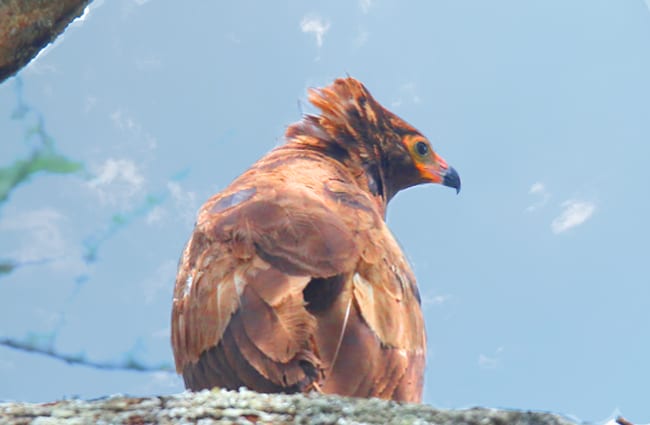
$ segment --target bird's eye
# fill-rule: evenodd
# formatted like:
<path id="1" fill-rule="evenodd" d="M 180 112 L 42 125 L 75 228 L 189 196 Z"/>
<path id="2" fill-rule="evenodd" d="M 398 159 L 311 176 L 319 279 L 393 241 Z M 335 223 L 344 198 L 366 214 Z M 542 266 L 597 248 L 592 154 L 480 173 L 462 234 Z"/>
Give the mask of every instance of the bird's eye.
<path id="1" fill-rule="evenodd" d="M 429 150 L 428 146 L 425 142 L 421 141 L 420 141 L 415 144 L 415 151 L 416 151 L 418 155 L 423 157 L 428 154 Z"/>

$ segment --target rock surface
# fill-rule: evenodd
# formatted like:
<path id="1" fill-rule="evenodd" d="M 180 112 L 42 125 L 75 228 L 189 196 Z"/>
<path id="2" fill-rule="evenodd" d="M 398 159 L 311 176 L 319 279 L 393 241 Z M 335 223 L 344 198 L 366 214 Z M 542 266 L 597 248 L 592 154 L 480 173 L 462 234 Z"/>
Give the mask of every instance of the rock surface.
<path id="1" fill-rule="evenodd" d="M 440 410 L 424 405 L 403 404 L 375 399 L 358 399 L 313 394 L 305 395 L 262 394 L 246 390 L 234 391 L 215 390 L 146 398 L 115 396 L 91 401 L 77 400 L 66 400 L 42 404 L 20 403 L 0 403 L 0 424 L 131 424 L 179 424 L 196 423 L 204 425 L 211 424 L 434 424 L 501 425 L 511 424 L 526 425 L 567 425 L 576 423 L 559 416 L 547 413 L 476 408 L 464 410 Z"/>
<path id="2" fill-rule="evenodd" d="M 0 0 L 0 83 L 17 72 L 60 34 L 72 20 L 81 15 L 90 0 Z"/>

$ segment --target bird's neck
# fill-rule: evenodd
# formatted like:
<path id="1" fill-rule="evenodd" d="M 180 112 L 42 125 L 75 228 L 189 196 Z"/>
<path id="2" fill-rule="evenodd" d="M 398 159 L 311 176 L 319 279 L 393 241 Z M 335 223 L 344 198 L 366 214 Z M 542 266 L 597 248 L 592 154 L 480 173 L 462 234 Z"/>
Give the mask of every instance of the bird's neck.
<path id="1" fill-rule="evenodd" d="M 381 215 L 385 217 L 387 205 L 390 200 L 402 187 L 396 187 L 394 183 L 402 181 L 400 177 L 391 175 L 390 165 L 391 161 L 381 150 L 379 144 L 367 144 L 359 143 L 359 139 L 342 128 L 337 128 L 338 131 L 334 132 L 323 127 L 318 117 L 312 116 L 306 116 L 299 122 L 295 123 L 288 127 L 286 133 L 287 147 L 295 146 L 299 148 L 317 152 L 337 162 L 352 175 L 356 184 L 373 198 Z"/>
<path id="2" fill-rule="evenodd" d="M 364 191 L 369 194 L 374 201 L 381 216 L 385 219 L 388 201 L 390 200 L 386 178 L 381 168 L 373 162 L 365 162 L 359 157 L 359 161 L 351 162 L 345 165 L 353 174 L 356 184 Z"/>
<path id="3" fill-rule="evenodd" d="M 347 176 L 346 180 L 352 180 L 361 191 L 365 192 L 373 199 L 379 213 L 385 219 L 387 203 L 394 194 L 387 182 L 387 177 L 379 162 L 373 157 L 364 152 L 353 150 L 344 150 L 338 145 L 332 145 L 315 140 L 301 138 L 297 140 L 291 140 L 281 147 L 280 150 L 296 150 L 318 156 L 323 160 L 327 160 L 340 171 L 341 177 Z"/>

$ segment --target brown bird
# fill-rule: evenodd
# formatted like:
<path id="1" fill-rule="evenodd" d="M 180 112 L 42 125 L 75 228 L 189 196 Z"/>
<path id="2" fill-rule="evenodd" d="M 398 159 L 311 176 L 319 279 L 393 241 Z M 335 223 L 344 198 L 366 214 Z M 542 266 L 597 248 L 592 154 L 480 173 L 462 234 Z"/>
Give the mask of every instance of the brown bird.
<path id="1" fill-rule="evenodd" d="M 182 254 L 175 287 L 172 316 L 172 343 L 177 372 L 183 375 L 186 388 L 196 390 L 217 387 L 236 389 L 242 386 L 261 392 L 304 392 L 312 390 L 349 396 L 380 398 L 414 402 L 421 401 L 426 348 L 426 338 L 416 279 L 401 249 L 385 223 L 386 204 L 399 190 L 428 181 L 460 189 L 460 177 L 433 149 L 424 135 L 376 102 L 364 86 L 353 78 L 337 79 L 330 87 L 309 90 L 309 101 L 321 110 L 320 116 L 309 115 L 286 129 L 286 143 L 272 150 L 226 188 L 208 200 L 199 211 L 196 227 Z"/>

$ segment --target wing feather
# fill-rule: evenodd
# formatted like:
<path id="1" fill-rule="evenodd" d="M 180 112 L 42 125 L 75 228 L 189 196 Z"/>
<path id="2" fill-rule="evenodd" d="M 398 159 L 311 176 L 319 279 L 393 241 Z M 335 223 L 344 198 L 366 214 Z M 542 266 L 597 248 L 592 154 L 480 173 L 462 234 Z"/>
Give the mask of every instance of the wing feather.
<path id="1" fill-rule="evenodd" d="M 308 349 L 308 340 L 316 325 L 315 319 L 305 309 L 301 291 L 309 283 L 310 277 L 303 277 L 293 284 L 299 288 L 299 293 L 292 293 L 291 280 L 297 280 L 284 275 L 285 281 L 265 280 L 266 274 L 259 274 L 256 279 L 248 284 L 243 292 L 240 314 L 244 330 L 255 346 L 269 358 L 275 362 L 286 363 L 296 356 L 300 349 Z M 256 290 L 256 286 L 263 286 L 280 288 L 284 287 L 286 296 L 271 304 Z"/>

